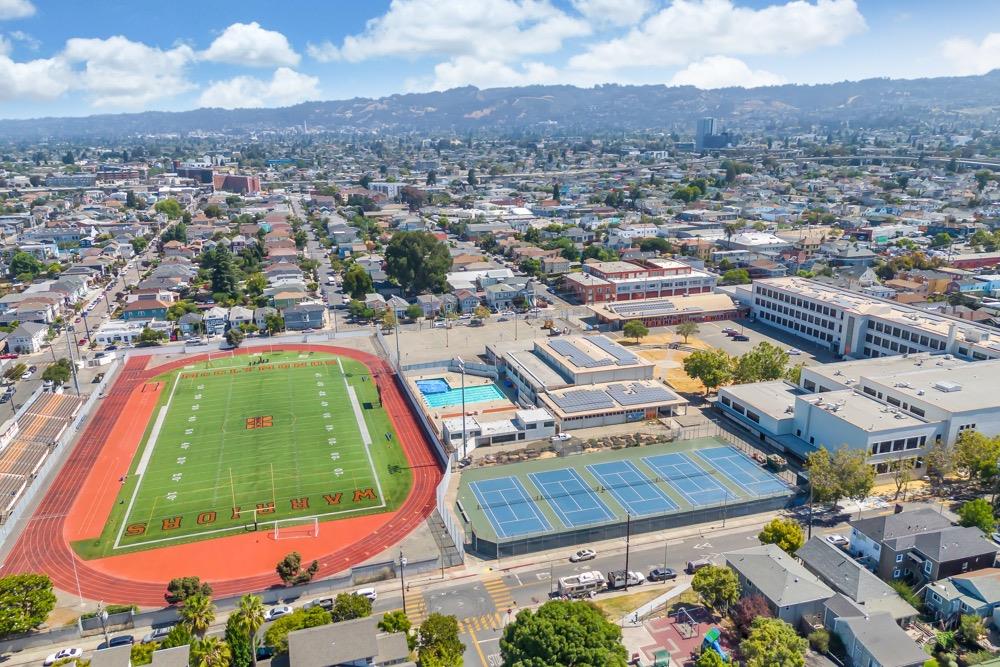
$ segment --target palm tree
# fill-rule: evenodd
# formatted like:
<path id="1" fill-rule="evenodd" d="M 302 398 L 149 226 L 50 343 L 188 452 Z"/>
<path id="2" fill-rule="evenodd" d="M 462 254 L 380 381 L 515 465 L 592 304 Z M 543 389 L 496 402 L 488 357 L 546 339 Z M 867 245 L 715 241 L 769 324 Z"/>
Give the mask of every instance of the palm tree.
<path id="1" fill-rule="evenodd" d="M 217 637 L 209 637 L 198 641 L 192 647 L 193 659 L 192 664 L 196 667 L 229 667 L 231 660 L 231 650 L 228 644 L 224 641 Z"/>
<path id="2" fill-rule="evenodd" d="M 247 594 L 240 599 L 236 613 L 239 618 L 239 624 L 242 630 L 246 633 L 250 643 L 252 660 L 253 665 L 256 666 L 257 633 L 264 623 L 264 607 L 261 598 L 253 595 Z"/>
<path id="3" fill-rule="evenodd" d="M 211 598 L 202 594 L 197 594 L 185 599 L 179 613 L 181 619 L 190 629 L 193 635 L 202 639 L 215 619 L 215 608 Z"/>

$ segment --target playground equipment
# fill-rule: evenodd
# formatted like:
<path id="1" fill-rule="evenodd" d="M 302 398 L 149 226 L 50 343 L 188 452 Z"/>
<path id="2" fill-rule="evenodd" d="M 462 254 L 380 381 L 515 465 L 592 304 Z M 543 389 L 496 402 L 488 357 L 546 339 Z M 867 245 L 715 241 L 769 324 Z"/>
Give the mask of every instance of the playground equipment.
<path id="1" fill-rule="evenodd" d="M 710 649 L 719 654 L 723 661 L 728 661 L 728 657 L 721 645 L 719 641 L 721 634 L 720 630 L 716 627 L 711 627 L 706 634 L 702 643 L 702 650 Z"/>

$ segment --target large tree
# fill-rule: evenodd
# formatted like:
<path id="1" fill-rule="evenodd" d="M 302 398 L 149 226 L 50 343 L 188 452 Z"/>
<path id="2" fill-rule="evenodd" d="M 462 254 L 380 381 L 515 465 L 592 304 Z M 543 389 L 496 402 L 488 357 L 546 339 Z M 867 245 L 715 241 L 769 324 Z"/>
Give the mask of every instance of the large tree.
<path id="1" fill-rule="evenodd" d="M 801 526 L 796 520 L 789 518 L 776 517 L 764 526 L 758 537 L 759 541 L 764 544 L 772 544 L 776 545 L 788 554 L 793 555 L 805 542 L 804 534 Z"/>
<path id="2" fill-rule="evenodd" d="M 43 271 L 43 264 L 34 255 L 21 251 L 17 251 L 12 257 L 9 266 L 8 272 L 11 277 L 15 277 L 23 275 L 29 275 L 33 278 Z"/>
<path id="3" fill-rule="evenodd" d="M 183 209 L 177 200 L 171 198 L 167 198 L 157 202 L 154 207 L 156 212 L 165 214 L 171 221 L 182 216 Z"/>
<path id="4" fill-rule="evenodd" d="M 370 598 L 357 594 L 339 593 L 334 600 L 334 605 L 331 611 L 331 616 L 334 622 L 339 622 L 367 617 L 371 615 L 372 611 L 372 604 Z"/>
<path id="5" fill-rule="evenodd" d="M 739 582 L 734 571 L 727 567 L 711 565 L 697 571 L 692 580 L 692 588 L 706 604 L 719 612 L 724 613 L 739 600 L 740 594 Z"/>
<path id="6" fill-rule="evenodd" d="M 996 525 L 996 520 L 992 506 L 986 499 L 978 498 L 963 504 L 959 509 L 958 514 L 961 525 L 967 527 L 979 527 L 983 532 L 988 534 L 992 533 Z"/>
<path id="7" fill-rule="evenodd" d="M 752 623 L 749 635 L 740 645 L 747 667 L 803 667 L 805 663 L 805 656 L 808 646 L 807 640 L 799 636 L 793 627 L 781 619 L 767 618 L 758 618 Z"/>
<path id="8" fill-rule="evenodd" d="M 297 552 L 291 552 L 284 557 L 276 566 L 276 571 L 283 582 L 287 585 L 292 585 L 306 583 L 311 580 L 318 570 L 320 564 L 315 560 L 306 568 L 302 568 L 302 564 L 301 555 Z"/>
<path id="9" fill-rule="evenodd" d="M 215 619 L 215 606 L 210 597 L 199 593 L 187 598 L 183 603 L 179 611 L 181 622 L 188 626 L 194 636 L 203 638 Z"/>
<path id="10" fill-rule="evenodd" d="M 51 580 L 48 576 L 36 574 L 18 574 L 0 578 L 0 636 L 28 632 L 44 622 L 57 603 Z"/>
<path id="11" fill-rule="evenodd" d="M 211 596 L 212 592 L 212 587 L 206 582 L 202 582 L 198 576 L 191 576 L 189 577 L 178 577 L 173 579 L 168 583 L 165 598 L 168 603 L 173 604 L 181 602 L 196 594 L 201 594 L 207 596 Z"/>
<path id="12" fill-rule="evenodd" d="M 824 446 L 809 455 L 806 466 L 809 472 L 812 495 L 814 501 L 822 503 L 835 503 L 844 497 L 859 501 L 868 496 L 874 486 L 875 474 L 874 469 L 867 463 L 867 456 L 864 450 L 842 447 L 831 455 Z"/>
<path id="13" fill-rule="evenodd" d="M 462 656 L 466 648 L 459 638 L 457 619 L 453 616 L 448 616 L 435 612 L 429 615 L 419 627 L 418 638 L 418 659 L 421 667 L 461 667 L 463 663 Z"/>
<path id="14" fill-rule="evenodd" d="M 992 438 L 972 429 L 961 432 L 956 441 L 954 448 L 954 464 L 971 478 L 988 479 L 994 477 L 997 472 L 997 462 L 1000 457 L 1000 439 Z"/>
<path id="15" fill-rule="evenodd" d="M 737 629 L 743 637 L 747 636 L 755 619 L 759 617 L 774 617 L 767 602 L 761 594 L 752 594 L 741 598 L 737 604 L 731 608 L 730 615 Z"/>
<path id="16" fill-rule="evenodd" d="M 265 622 L 265 615 L 263 603 L 260 597 L 251 594 L 247 594 L 241 597 L 237 610 L 230 618 L 231 621 L 234 616 L 237 620 L 234 630 L 238 631 L 246 639 L 250 649 L 250 662 L 256 666 L 256 653 L 258 632 Z M 234 665 L 234 667 L 245 667 L 245 665 Z M 235 662 L 235 645 L 233 645 L 234 651 L 234 664 Z"/>
<path id="17" fill-rule="evenodd" d="M 784 377 L 789 358 L 789 354 L 777 346 L 765 341 L 758 344 L 737 359 L 734 368 L 734 382 L 739 384 L 777 380 Z"/>
<path id="18" fill-rule="evenodd" d="M 350 295 L 352 299 L 358 300 L 363 299 L 365 295 L 373 292 L 373 282 L 368 272 L 360 264 L 352 264 L 345 272 L 343 278 L 343 290 Z"/>
<path id="19" fill-rule="evenodd" d="M 416 294 L 428 291 L 439 293 L 445 289 L 445 276 L 452 266 L 452 259 L 446 244 L 438 240 L 432 233 L 423 231 L 408 231 L 395 233 L 385 251 L 386 269 L 387 274 L 409 293 Z"/>
<path id="20" fill-rule="evenodd" d="M 694 321 L 685 321 L 678 325 L 675 330 L 676 334 L 684 338 L 684 343 L 687 344 L 689 337 L 699 332 L 699 327 Z"/>
<path id="21" fill-rule="evenodd" d="M 625 336 L 636 339 L 635 340 L 637 344 L 640 339 L 648 335 L 649 329 L 639 320 L 628 320 L 623 327 L 623 332 Z"/>
<path id="22" fill-rule="evenodd" d="M 72 368 L 70 360 L 66 358 L 61 358 L 54 363 L 48 366 L 43 372 L 42 379 L 46 381 L 51 381 L 57 385 L 61 385 L 68 382 L 72 374 Z"/>
<path id="23" fill-rule="evenodd" d="M 706 388 L 706 393 L 727 383 L 732 379 L 733 367 L 733 360 L 725 351 L 719 349 L 697 350 L 683 359 L 683 367 L 685 372 L 689 377 L 700 380 Z"/>
<path id="24" fill-rule="evenodd" d="M 507 625 L 500 640 L 500 648 L 504 667 L 568 667 L 579 665 L 610 667 L 626 665 L 627 653 L 621 641 L 621 629 L 606 619 L 600 610 L 590 603 L 582 601 L 549 601 L 534 611 L 528 609 L 522 610 L 513 622 Z"/>

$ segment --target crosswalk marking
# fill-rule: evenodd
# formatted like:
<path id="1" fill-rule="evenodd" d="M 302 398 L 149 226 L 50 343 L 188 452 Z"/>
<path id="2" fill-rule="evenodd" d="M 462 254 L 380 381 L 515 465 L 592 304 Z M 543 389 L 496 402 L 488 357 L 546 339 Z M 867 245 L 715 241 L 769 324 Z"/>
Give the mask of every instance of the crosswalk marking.
<path id="1" fill-rule="evenodd" d="M 492 599 L 498 612 L 505 613 L 507 609 L 512 607 L 514 603 L 510 588 L 505 584 L 501 578 L 494 578 L 483 581 L 483 585 L 486 590 Z"/>
<path id="2" fill-rule="evenodd" d="M 503 628 L 503 617 L 507 614 L 499 612 L 494 612 L 496 613 L 464 618 L 458 621 L 459 629 L 460 633 L 467 633 L 477 631 L 493 630 Z"/>
<path id="3" fill-rule="evenodd" d="M 423 622 L 428 617 L 427 605 L 422 593 L 414 592 L 407 595 L 406 614 L 413 626 L 417 626 Z M 391 611 L 401 611 L 400 607 Z"/>

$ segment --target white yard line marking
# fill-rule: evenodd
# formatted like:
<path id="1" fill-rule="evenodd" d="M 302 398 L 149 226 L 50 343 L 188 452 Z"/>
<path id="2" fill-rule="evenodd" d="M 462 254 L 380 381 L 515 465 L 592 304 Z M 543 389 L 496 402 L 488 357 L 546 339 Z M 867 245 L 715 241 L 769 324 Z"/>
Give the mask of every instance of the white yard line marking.
<path id="1" fill-rule="evenodd" d="M 130 516 L 141 485 L 144 480 L 143 476 L 153 452 L 158 435 L 173 398 L 175 392 L 181 376 L 177 375 L 166 404 L 160 410 L 134 474 L 139 478 L 133 490 L 132 496 L 122 520 L 113 548 L 117 549 Z"/>

